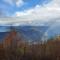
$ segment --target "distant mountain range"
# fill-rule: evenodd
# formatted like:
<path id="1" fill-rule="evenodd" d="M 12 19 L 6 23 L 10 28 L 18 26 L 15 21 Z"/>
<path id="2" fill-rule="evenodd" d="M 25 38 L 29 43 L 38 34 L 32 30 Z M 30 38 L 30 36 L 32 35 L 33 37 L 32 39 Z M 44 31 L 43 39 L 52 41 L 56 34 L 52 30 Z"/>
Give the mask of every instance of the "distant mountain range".
<path id="1" fill-rule="evenodd" d="M 48 26 L 13 26 L 13 27 L 22 37 L 23 38 L 26 40 L 34 41 L 41 40 L 41 39 L 43 36 L 45 32 L 48 28 Z M 3 41 L 6 36 L 7 38 L 7 34 L 9 34 L 10 29 L 11 31 L 11 26 L 3 26 L 3 30 L 4 29 L 6 30 L 4 32 L 0 32 L 0 36 L 0 41 Z M 0 31 L 2 30 L 2 27 L 0 25 L 1 29 Z"/>
<path id="2" fill-rule="evenodd" d="M 56 35 L 60 35 L 60 22 L 58 21 L 54 23 L 53 24 L 54 20 L 53 22 L 49 22 L 48 24 L 48 22 L 44 24 L 46 25 L 40 25 L 36 26 L 26 25 L 16 26 L 12 26 L 17 32 L 19 32 L 20 35 L 27 40 L 33 41 L 32 40 L 34 41 L 41 40 L 41 39 L 45 33 L 46 31 L 48 35 L 48 38 L 54 37 Z M 11 30 L 11 26 L 4 26 L 0 26 L 0 41 L 3 41 L 4 37 L 6 37 L 7 33 L 8 35 L 10 30 Z"/>

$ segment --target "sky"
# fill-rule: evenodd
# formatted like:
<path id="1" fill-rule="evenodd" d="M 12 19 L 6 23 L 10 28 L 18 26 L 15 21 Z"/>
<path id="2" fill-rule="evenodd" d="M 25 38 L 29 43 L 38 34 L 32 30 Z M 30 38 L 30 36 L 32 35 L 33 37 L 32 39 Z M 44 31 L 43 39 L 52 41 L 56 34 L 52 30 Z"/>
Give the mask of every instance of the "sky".
<path id="1" fill-rule="evenodd" d="M 48 21 L 53 19 L 57 19 L 60 18 L 60 0 L 0 0 L 0 18 L 3 17 L 3 18 L 6 17 L 4 18 L 9 17 L 18 18 L 13 21 L 15 22 L 17 20 L 18 21 L 25 20 L 29 21 L 27 20 L 31 21 L 32 19 L 32 21 L 36 20 L 43 21 Z M 0 21 L 0 22 L 3 21 L 2 23 L 6 22 L 1 19 L 0 20 Z M 10 21 L 12 21 L 11 18 Z M 7 22 L 8 24 L 8 21 Z"/>
<path id="2" fill-rule="evenodd" d="M 13 23 L 14 21 L 14 23 L 26 20 L 27 22 L 28 20 L 30 24 L 31 22 L 32 21 L 39 20 L 40 22 L 43 21 L 49 21 L 57 19 L 57 20 L 60 19 L 60 0 L 0 0 L 0 24 L 2 24 Z M 8 19 L 6 19 L 4 18 L 8 17 Z M 5 19 L 1 19 L 1 17 L 3 18 Z M 13 19 L 12 20 L 12 18 L 13 18 Z"/>
<path id="3" fill-rule="evenodd" d="M 32 14 L 32 10 L 35 10 L 33 9 L 40 7 L 38 6 L 43 6 L 43 5 L 48 3 L 50 1 L 48 0 L 0 0 L 0 15 L 3 16 L 16 16 L 17 17 L 21 15 L 22 16 L 23 15 L 27 15 L 25 14 L 30 13 L 30 10 Z"/>
<path id="4" fill-rule="evenodd" d="M 53 23 L 55 22 L 59 20 L 60 20 L 60 0 L 0 0 L 0 26 L 3 25 L 7 25 L 12 24 L 17 26 L 21 24 L 25 24 L 26 23 L 28 26 L 28 24 L 32 24 L 33 23 L 35 25 L 39 23 L 39 24 L 44 25 L 44 21 L 45 22 L 48 22 L 47 24 L 50 25 L 51 25 L 51 26 L 47 32 L 52 30 L 53 29 L 57 29 L 55 28 L 60 25 L 60 21 L 59 23 Z M 22 21 L 26 21 L 26 22 L 20 22 Z M 35 22 L 35 23 L 32 22 L 36 21 Z M 58 30 L 59 28 L 60 27 L 57 28 Z M 55 30 L 54 34 L 56 32 Z M 42 23 L 43 21 L 43 24 L 40 23 Z M 51 31 L 50 33 L 52 34 Z M 37 21 L 38 19 L 38 23 Z M 46 25 L 46 23 L 45 24 Z"/>

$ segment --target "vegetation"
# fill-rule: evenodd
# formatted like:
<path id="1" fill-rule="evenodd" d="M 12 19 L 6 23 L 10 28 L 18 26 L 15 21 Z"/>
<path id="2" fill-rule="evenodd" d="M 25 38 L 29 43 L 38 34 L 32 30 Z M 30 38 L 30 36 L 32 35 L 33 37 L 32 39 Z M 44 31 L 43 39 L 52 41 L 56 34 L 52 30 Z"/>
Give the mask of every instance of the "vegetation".
<path id="1" fill-rule="evenodd" d="M 27 43 L 24 41 L 20 39 L 22 38 L 17 38 L 16 36 L 16 32 L 14 32 L 16 31 L 12 32 L 6 37 L 8 38 L 4 38 L 6 39 L 0 44 L 0 60 L 60 60 L 60 37 L 55 37 L 51 40 L 49 40 L 51 39 L 47 40 L 47 42 L 35 44 L 31 43 L 33 44 L 28 44 L 28 41 Z"/>

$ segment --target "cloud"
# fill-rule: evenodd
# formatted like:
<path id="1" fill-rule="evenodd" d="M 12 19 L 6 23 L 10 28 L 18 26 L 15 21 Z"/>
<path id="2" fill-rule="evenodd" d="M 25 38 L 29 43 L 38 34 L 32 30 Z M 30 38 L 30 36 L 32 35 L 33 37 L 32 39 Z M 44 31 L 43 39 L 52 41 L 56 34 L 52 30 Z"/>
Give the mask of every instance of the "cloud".
<path id="1" fill-rule="evenodd" d="M 16 0 L 16 6 L 19 7 L 23 5 L 24 3 L 24 1 L 22 0 Z"/>
<path id="2" fill-rule="evenodd" d="M 28 10 L 26 10 L 22 12 L 18 11 L 15 13 L 15 17 L 22 17 L 28 20 L 38 20 L 45 21 L 43 20 L 47 21 L 52 19 L 59 18 L 60 16 L 60 0 L 53 0 L 47 4 L 42 5 L 44 6 L 38 5 L 35 6 L 35 7 Z"/>
<path id="3" fill-rule="evenodd" d="M 38 19 L 39 23 L 43 22 L 44 23 L 44 22 L 48 22 L 48 21 L 55 20 L 56 19 L 57 20 L 58 18 L 60 18 L 60 0 L 53 0 L 48 3 L 48 4 L 45 4 L 42 6 L 42 5 L 36 5 L 34 8 L 31 8 L 31 9 L 25 10 L 21 12 L 21 11 L 17 11 L 15 14 L 12 15 L 14 17 L 14 19 L 13 18 L 3 19 L 3 20 L 2 19 L 0 19 L 0 22 L 3 25 L 3 24 L 13 24 L 13 25 L 19 25 L 19 24 L 31 24 L 33 21 L 37 21 Z M 28 21 L 24 23 L 24 22 L 21 23 L 21 21 Z M 4 21 L 3 21 L 4 20 Z M 8 20 L 8 21 L 7 20 Z M 35 23 L 34 23 L 35 24 Z M 42 25 L 43 25 L 43 24 Z"/>
<path id="4" fill-rule="evenodd" d="M 18 7 L 22 6 L 25 2 L 22 0 L 2 0 L 6 3 L 12 5 L 16 5 Z"/>

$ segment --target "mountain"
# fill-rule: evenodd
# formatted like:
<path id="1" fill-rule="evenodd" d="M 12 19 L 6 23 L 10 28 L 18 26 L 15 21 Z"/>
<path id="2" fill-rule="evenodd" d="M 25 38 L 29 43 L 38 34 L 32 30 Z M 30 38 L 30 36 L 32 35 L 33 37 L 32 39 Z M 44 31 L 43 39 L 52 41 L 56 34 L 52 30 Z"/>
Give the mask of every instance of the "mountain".
<path id="1" fill-rule="evenodd" d="M 48 26 L 20 26 L 18 30 L 18 27 L 17 30 L 23 34 L 27 39 L 28 40 L 33 40 L 34 41 L 41 40 L 41 39 L 45 32 L 48 28 Z"/>
<path id="2" fill-rule="evenodd" d="M 41 39 L 43 36 L 45 32 L 48 28 L 48 26 L 13 26 L 13 27 L 19 34 L 20 36 L 21 34 L 22 38 L 24 38 L 26 40 L 34 41 L 41 40 Z M 5 27 L 5 31 L 7 27 L 8 31 L 9 29 L 9 31 L 0 32 L 0 41 L 3 41 L 6 36 L 7 38 L 7 33 L 8 35 L 11 28 L 10 29 L 10 25 L 9 27 L 6 26 L 5 25 L 6 28 Z M 2 30 L 2 29 L 1 28 L 1 30 Z"/>
<path id="3" fill-rule="evenodd" d="M 9 32 L 0 32 L 0 41 L 1 43 Z"/>

